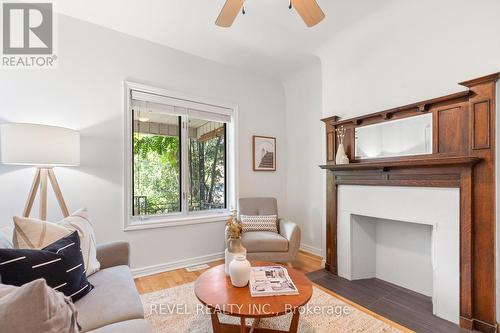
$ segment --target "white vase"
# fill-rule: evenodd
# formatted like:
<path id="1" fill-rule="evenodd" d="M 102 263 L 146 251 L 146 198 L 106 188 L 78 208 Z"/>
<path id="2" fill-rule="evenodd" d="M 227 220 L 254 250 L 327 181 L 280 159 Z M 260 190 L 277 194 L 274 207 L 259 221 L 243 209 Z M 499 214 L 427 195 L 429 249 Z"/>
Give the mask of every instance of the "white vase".
<path id="1" fill-rule="evenodd" d="M 251 265 L 244 255 L 237 255 L 232 261 L 229 266 L 230 277 L 232 285 L 236 287 L 244 287 L 248 284 L 250 276 L 251 269 Z"/>
<path id="2" fill-rule="evenodd" d="M 343 144 L 339 144 L 338 149 L 336 155 L 336 164 L 349 164 L 349 160 L 345 152 L 345 150 Z"/>
<path id="3" fill-rule="evenodd" d="M 233 259 L 238 255 L 243 255 L 245 258 L 247 253 L 246 248 L 243 247 L 241 243 L 241 236 L 240 238 L 234 239 L 229 239 L 228 244 L 228 246 L 225 251 L 225 271 L 226 275 L 229 275 L 229 266 Z"/>
<path id="4" fill-rule="evenodd" d="M 225 272 L 228 277 L 229 275 L 229 266 L 232 261 L 234 258 L 234 254 L 227 249 L 225 251 Z"/>

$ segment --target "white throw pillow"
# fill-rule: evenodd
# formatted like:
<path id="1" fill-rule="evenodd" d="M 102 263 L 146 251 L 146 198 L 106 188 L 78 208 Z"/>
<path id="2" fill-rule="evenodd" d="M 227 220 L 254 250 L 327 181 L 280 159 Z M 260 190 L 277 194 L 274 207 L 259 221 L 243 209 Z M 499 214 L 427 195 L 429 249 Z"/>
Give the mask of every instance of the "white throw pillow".
<path id="1" fill-rule="evenodd" d="M 13 240 L 14 248 L 41 249 L 61 238 L 66 236 L 77 230 L 80 240 L 82 253 L 87 276 L 91 275 L 99 270 L 100 264 L 96 256 L 96 245 L 93 227 L 86 209 L 81 209 L 60 221 L 55 223 L 32 218 L 18 217 L 14 217 L 14 222 L 15 226 Z"/>
<path id="2" fill-rule="evenodd" d="M 246 215 L 240 215 L 240 218 L 243 232 L 260 231 L 278 232 L 277 227 L 277 215 L 258 215 L 254 216 Z"/>

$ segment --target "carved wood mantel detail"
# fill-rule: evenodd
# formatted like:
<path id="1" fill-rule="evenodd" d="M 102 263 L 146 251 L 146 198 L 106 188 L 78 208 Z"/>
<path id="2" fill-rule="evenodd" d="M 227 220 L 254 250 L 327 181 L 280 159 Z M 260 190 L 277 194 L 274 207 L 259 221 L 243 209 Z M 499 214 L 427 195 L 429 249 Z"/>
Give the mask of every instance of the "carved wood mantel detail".
<path id="1" fill-rule="evenodd" d="M 432 187 L 451 187 L 460 188 L 460 326 L 470 330 L 474 329 L 484 332 L 496 332 L 495 285 L 495 100 L 495 83 L 500 77 L 499 73 L 461 83 L 469 89 L 462 92 L 383 111 L 356 118 L 343 120 L 336 116 L 323 119 L 326 125 L 327 163 L 320 167 L 327 170 L 327 213 L 327 248 L 326 269 L 337 275 L 337 186 L 342 185 L 403 186 Z M 423 113 L 433 113 L 433 153 L 428 155 L 404 157 L 354 160 L 355 131 L 356 127 L 419 115 Z M 334 133 L 336 128 L 342 125 L 347 131 L 344 141 L 345 150 L 351 161 L 350 165 L 335 165 L 335 152 L 338 146 Z"/>

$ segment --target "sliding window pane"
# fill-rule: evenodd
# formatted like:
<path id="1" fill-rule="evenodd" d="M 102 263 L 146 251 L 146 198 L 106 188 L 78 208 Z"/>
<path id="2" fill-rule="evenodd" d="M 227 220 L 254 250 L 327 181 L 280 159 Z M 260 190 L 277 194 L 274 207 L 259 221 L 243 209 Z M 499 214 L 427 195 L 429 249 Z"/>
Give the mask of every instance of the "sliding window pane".
<path id="1" fill-rule="evenodd" d="M 189 211 L 203 211 L 226 208 L 226 125 L 220 122 L 210 121 L 200 119 L 190 118 L 188 124 L 188 169 L 188 207 Z"/>
<path id="2" fill-rule="evenodd" d="M 180 176 L 181 172 L 180 153 L 180 117 L 148 110 L 135 109 L 133 113 L 134 117 L 133 148 L 133 216 L 162 215 L 181 211 L 181 199 Z"/>

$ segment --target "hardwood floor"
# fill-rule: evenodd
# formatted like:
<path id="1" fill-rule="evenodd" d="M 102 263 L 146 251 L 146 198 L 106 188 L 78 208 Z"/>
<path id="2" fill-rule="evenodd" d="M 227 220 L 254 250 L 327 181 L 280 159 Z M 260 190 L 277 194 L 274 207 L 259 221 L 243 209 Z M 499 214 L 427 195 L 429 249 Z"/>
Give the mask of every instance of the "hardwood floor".
<path id="1" fill-rule="evenodd" d="M 205 270 L 190 272 L 184 269 L 180 269 L 167 272 L 136 278 L 135 283 L 140 294 L 143 294 L 194 282 Z M 318 276 L 319 272 L 324 272 L 321 258 L 304 252 L 298 252 L 297 260 L 292 263 L 293 267 L 307 274 L 312 279 Z M 351 300 L 336 293 L 329 289 L 324 287 L 312 280 L 316 287 L 344 302 L 371 316 L 387 323 L 403 332 L 412 332 L 412 331 L 397 323 L 356 303 Z M 211 268 L 224 263 L 223 259 L 208 264 Z"/>
<path id="2" fill-rule="evenodd" d="M 432 314 L 432 299 L 423 295 L 379 279 L 367 279 L 352 281 L 336 276 L 322 269 L 308 274 L 311 281 L 377 314 L 418 332 L 440 333 L 455 332 L 460 333 L 469 331 L 461 329 L 458 325 L 437 317 Z"/>
<path id="3" fill-rule="evenodd" d="M 136 286 L 140 294 L 142 294 L 173 287 L 195 281 L 199 275 L 201 275 L 205 270 L 190 272 L 184 269 L 179 269 L 177 270 L 136 278 L 135 281 Z M 291 263 L 293 267 L 305 273 L 316 271 L 322 268 L 321 258 L 304 252 L 299 252 L 296 262 Z M 212 267 L 225 263 L 221 260 L 207 264 Z"/>

